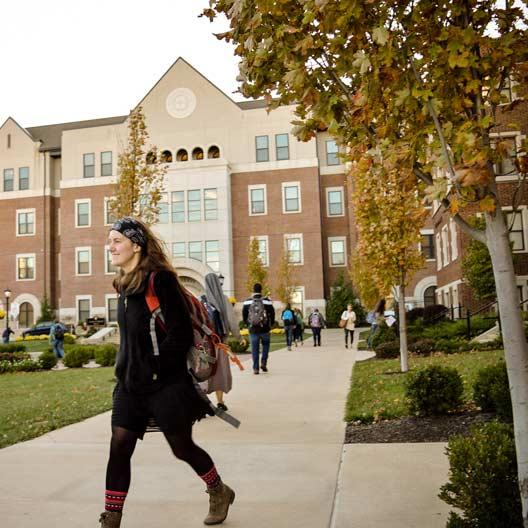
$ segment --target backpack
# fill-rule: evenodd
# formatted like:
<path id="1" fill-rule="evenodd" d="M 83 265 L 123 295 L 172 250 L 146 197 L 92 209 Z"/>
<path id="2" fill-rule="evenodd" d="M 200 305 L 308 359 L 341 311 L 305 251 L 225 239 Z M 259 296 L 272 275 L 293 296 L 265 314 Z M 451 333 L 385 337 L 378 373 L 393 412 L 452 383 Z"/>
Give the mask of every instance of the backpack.
<path id="1" fill-rule="evenodd" d="M 257 327 L 264 327 L 268 325 L 268 315 L 262 298 L 255 298 L 252 302 L 249 307 L 248 316 L 248 322 L 250 326 Z"/>
<path id="2" fill-rule="evenodd" d="M 64 339 L 64 333 L 65 335 L 64 328 L 61 326 L 63 325 L 58 324 L 57 326 L 56 324 L 54 331 L 54 335 L 55 339 L 60 340 Z"/>
<path id="3" fill-rule="evenodd" d="M 373 311 L 369 311 L 366 317 L 366 322 L 369 324 L 373 324 L 375 321 L 375 312 Z"/>
<path id="4" fill-rule="evenodd" d="M 295 323 L 293 312 L 290 310 L 285 310 L 282 315 L 282 321 L 283 319 L 285 326 L 289 326 Z"/>
<path id="5" fill-rule="evenodd" d="M 313 327 L 318 328 L 322 326 L 321 323 L 320 313 L 315 313 L 315 312 L 310 315 L 309 322 L 310 326 Z"/>

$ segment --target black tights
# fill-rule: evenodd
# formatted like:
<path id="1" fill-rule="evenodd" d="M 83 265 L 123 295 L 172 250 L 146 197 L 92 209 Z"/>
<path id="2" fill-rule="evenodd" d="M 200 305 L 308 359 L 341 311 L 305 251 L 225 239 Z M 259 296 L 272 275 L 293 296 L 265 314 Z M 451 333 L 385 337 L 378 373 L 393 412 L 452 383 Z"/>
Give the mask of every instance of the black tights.
<path id="1" fill-rule="evenodd" d="M 113 427 L 109 458 L 106 477 L 106 489 L 114 491 L 128 491 L 131 479 L 131 460 L 138 438 L 136 433 L 120 427 Z M 198 475 L 205 475 L 213 466 L 213 462 L 209 455 L 201 448 L 195 444 L 192 438 L 192 424 L 183 431 L 175 433 L 163 433 L 174 455 L 178 458 L 188 463 Z"/>

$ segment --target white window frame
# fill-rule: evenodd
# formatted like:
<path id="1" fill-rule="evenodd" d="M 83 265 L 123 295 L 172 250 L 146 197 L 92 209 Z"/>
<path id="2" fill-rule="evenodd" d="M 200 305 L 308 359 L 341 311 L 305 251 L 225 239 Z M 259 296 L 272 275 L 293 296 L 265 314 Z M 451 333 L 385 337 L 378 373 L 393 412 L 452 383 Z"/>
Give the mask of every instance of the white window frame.
<path id="1" fill-rule="evenodd" d="M 267 184 L 255 184 L 248 186 L 248 212 L 249 216 L 263 216 L 268 214 L 267 205 Z M 264 193 L 264 213 L 252 213 L 252 209 L 251 190 L 263 189 Z"/>
<path id="2" fill-rule="evenodd" d="M 75 247 L 75 276 L 80 277 L 84 277 L 91 276 L 92 274 L 92 247 L 90 246 L 83 246 L 81 247 Z M 89 253 L 89 273 L 78 273 L 78 253 L 81 251 L 88 251 Z"/>
<path id="3" fill-rule="evenodd" d="M 35 281 L 37 277 L 37 268 L 36 253 L 22 253 L 16 254 L 15 267 L 15 280 L 18 282 L 22 282 Z M 34 277 L 30 278 L 22 279 L 18 277 L 18 269 L 19 271 L 18 260 L 21 258 L 31 258 L 31 256 L 34 260 Z"/>
<path id="4" fill-rule="evenodd" d="M 456 223 L 450 218 L 449 225 L 450 236 L 451 252 L 451 261 L 453 262 L 457 260 L 458 256 L 458 245 L 457 247 L 458 240 L 458 236 Z"/>
<path id="5" fill-rule="evenodd" d="M 185 258 L 187 257 L 188 247 L 188 242 L 186 241 L 181 241 L 181 240 L 176 242 L 172 242 L 171 249 L 171 258 Z M 184 253 L 183 256 L 178 256 L 174 255 L 174 245 L 176 244 L 183 244 L 184 249 Z"/>
<path id="6" fill-rule="evenodd" d="M 528 253 L 528 206 L 522 205 L 517 208 L 517 212 L 521 215 L 521 219 L 523 228 L 523 233 L 524 249 L 513 250 L 514 253 L 519 254 Z M 510 206 L 505 206 L 501 208 L 505 216 L 504 221 L 505 219 L 507 229 L 509 229 L 509 224 L 508 219 L 505 214 L 513 212 L 513 208 Z"/>
<path id="7" fill-rule="evenodd" d="M 283 214 L 295 214 L 302 213 L 302 204 L 301 189 L 301 185 L 299 181 L 295 181 L 291 182 L 282 182 L 281 188 L 282 202 L 282 210 Z M 298 210 L 290 211 L 286 210 L 286 187 L 297 187 L 298 195 Z"/>
<path id="8" fill-rule="evenodd" d="M 450 261 L 449 240 L 449 236 L 448 225 L 446 224 L 442 227 L 441 231 L 442 253 L 442 262 L 443 266 L 447 266 Z"/>
<path id="9" fill-rule="evenodd" d="M 283 247 L 287 254 L 288 251 L 287 240 L 292 239 L 300 239 L 300 262 L 290 262 L 290 264 L 296 266 L 300 266 L 304 265 L 304 254 L 303 233 L 299 233 L 295 234 L 283 234 Z"/>
<path id="10" fill-rule="evenodd" d="M 512 131 L 497 133 L 489 133 L 490 140 L 493 144 L 502 139 L 514 139 L 517 153 L 518 156 L 524 154 L 522 147 L 522 143 L 526 136 L 522 132 L 518 130 L 516 131 Z M 519 176 L 518 172 L 510 175 L 497 175 L 496 178 L 497 181 L 507 181 L 518 180 Z"/>
<path id="11" fill-rule="evenodd" d="M 118 300 L 118 296 L 116 292 L 111 294 L 105 294 L 105 316 L 107 323 L 117 323 L 117 317 L 115 321 L 110 321 L 109 316 L 109 300 L 114 299 Z"/>
<path id="12" fill-rule="evenodd" d="M 111 199 L 110 197 L 104 197 L 104 208 L 103 215 L 104 213 L 103 224 L 105 226 L 109 226 L 113 225 L 113 222 L 107 222 L 108 216 L 108 204 Z"/>
<path id="13" fill-rule="evenodd" d="M 28 208 L 24 209 L 17 209 L 16 212 L 16 236 L 18 237 L 22 237 L 35 236 L 36 232 L 36 209 L 34 208 Z M 19 214 L 26 214 L 29 213 L 33 213 L 33 232 L 31 233 L 27 233 L 23 234 L 19 233 Z"/>
<path id="14" fill-rule="evenodd" d="M 75 221 L 75 227 L 81 229 L 90 228 L 92 225 L 92 219 L 91 198 L 86 198 L 84 199 L 76 199 L 74 207 Z M 88 225 L 78 225 L 78 206 L 81 204 L 85 204 L 88 204 Z"/>
<path id="15" fill-rule="evenodd" d="M 115 275 L 116 272 L 114 271 L 109 271 L 108 264 L 109 260 L 107 259 L 108 253 L 110 249 L 108 245 L 105 245 L 104 252 L 104 263 L 105 275 Z"/>
<path id="16" fill-rule="evenodd" d="M 75 318 L 77 323 L 80 323 L 79 314 L 79 301 L 84 300 L 88 300 L 89 302 L 89 313 L 88 317 L 91 317 L 93 305 L 92 302 L 92 295 L 76 295 L 75 298 Z"/>
<path id="17" fill-rule="evenodd" d="M 419 233 L 423 236 L 430 235 L 428 236 L 433 235 L 432 239 L 432 243 L 435 250 L 435 258 L 425 258 L 426 262 L 433 262 L 437 260 L 436 246 L 435 242 L 434 231 L 433 229 L 421 229 Z M 422 245 L 421 240 L 419 244 L 419 250 L 421 254 L 422 252 Z"/>
<path id="18" fill-rule="evenodd" d="M 347 267 L 348 263 L 347 254 L 347 245 L 346 236 L 337 236 L 335 237 L 328 237 L 328 247 L 329 267 Z M 338 242 L 342 240 L 344 247 L 344 264 L 334 264 L 332 261 L 332 242 Z"/>
<path id="19" fill-rule="evenodd" d="M 326 195 L 326 216 L 331 218 L 338 217 L 345 217 L 345 208 L 344 191 L 344 187 L 328 187 L 325 189 Z M 330 205 L 329 196 L 330 192 L 340 192 L 341 194 L 342 214 L 330 214 Z"/>
<path id="20" fill-rule="evenodd" d="M 441 237 L 440 233 L 436 233 L 435 237 L 436 255 L 437 267 L 437 271 L 441 270 L 443 266 L 442 265 L 442 250 Z"/>
<path id="21" fill-rule="evenodd" d="M 269 267 L 269 236 L 267 235 L 263 235 L 261 236 L 253 236 L 250 238 L 251 242 L 254 238 L 255 239 L 259 241 L 265 241 L 266 243 L 266 254 L 265 259 L 266 257 L 266 261 L 265 263 L 261 260 L 263 267 Z"/>
<path id="22" fill-rule="evenodd" d="M 325 139 L 325 165 L 328 166 L 338 166 L 342 164 L 342 162 L 339 156 L 340 151 L 339 150 L 339 145 L 338 145 L 336 140 L 331 138 L 327 139 Z M 331 143 L 332 141 L 335 145 L 337 150 L 335 153 L 333 152 L 329 152 L 328 147 L 329 143 Z M 336 155 L 337 163 L 329 163 L 329 154 L 337 154 Z"/>

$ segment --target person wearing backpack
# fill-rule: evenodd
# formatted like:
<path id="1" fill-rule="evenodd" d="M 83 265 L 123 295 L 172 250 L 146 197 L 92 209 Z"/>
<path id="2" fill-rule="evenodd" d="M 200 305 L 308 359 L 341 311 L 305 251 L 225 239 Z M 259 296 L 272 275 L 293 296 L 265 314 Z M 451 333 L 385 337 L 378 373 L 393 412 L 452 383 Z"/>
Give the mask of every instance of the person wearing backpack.
<path id="1" fill-rule="evenodd" d="M 321 330 L 327 325 L 322 315 L 319 311 L 318 308 L 314 308 L 308 319 L 309 325 L 312 331 L 314 344 L 313 346 L 321 346 Z"/>
<path id="2" fill-rule="evenodd" d="M 262 343 L 262 355 L 260 359 L 260 368 L 264 372 L 268 372 L 268 360 L 270 341 L 270 332 L 271 328 L 275 322 L 275 311 L 272 302 L 269 298 L 262 295 L 262 284 L 256 283 L 253 288 L 253 295 L 244 301 L 243 308 L 243 318 L 244 324 L 248 327 L 251 347 L 252 351 L 253 367 L 254 374 L 259 374 L 259 366 L 260 346 Z"/>
<path id="3" fill-rule="evenodd" d="M 342 314 L 340 320 L 339 326 L 344 328 L 345 338 L 345 348 L 348 348 L 348 338 L 350 334 L 350 346 L 352 347 L 354 337 L 354 333 L 356 318 L 356 314 L 353 310 L 353 304 L 348 304 L 346 310 Z"/>
<path id="4" fill-rule="evenodd" d="M 53 351 L 56 357 L 60 360 L 64 358 L 64 336 L 66 332 L 65 326 L 57 319 L 56 319 L 50 330 L 49 339 L 50 344 L 53 346 Z"/>
<path id="5" fill-rule="evenodd" d="M 290 303 L 288 303 L 283 311 L 281 315 L 281 319 L 283 322 L 285 333 L 287 348 L 290 351 L 293 340 L 293 335 L 296 323 L 295 318 L 294 312 L 292 311 Z"/>
<path id="6" fill-rule="evenodd" d="M 206 397 L 197 390 L 187 364 L 189 351 L 195 340 L 190 312 L 197 309 L 193 301 L 188 300 L 161 242 L 143 222 L 130 217 L 124 217 L 113 224 L 109 231 L 108 244 L 112 262 L 119 269 L 113 283 L 118 295 L 118 319 L 120 335 L 120 347 L 117 355 L 115 371 L 117 382 L 113 395 L 112 416 L 112 434 L 106 476 L 105 509 L 100 518 L 101 528 L 120 528 L 124 504 L 129 490 L 131 475 L 131 458 L 138 439 L 143 439 L 146 431 L 161 430 L 176 457 L 188 463 L 205 484 L 210 500 L 209 515 L 203 520 L 206 525 L 223 523 L 235 498 L 235 492 L 223 482 L 210 455 L 193 441 L 192 430 L 194 422 L 214 413 Z M 153 338 L 151 331 L 152 314 L 148 301 L 154 297 L 158 301 L 164 323 L 152 326 Z"/>
<path id="7" fill-rule="evenodd" d="M 294 332 L 294 342 L 296 347 L 299 340 L 302 346 L 304 342 L 303 336 L 304 332 L 304 323 L 302 313 L 298 307 L 294 309 L 295 320 L 296 322 Z"/>

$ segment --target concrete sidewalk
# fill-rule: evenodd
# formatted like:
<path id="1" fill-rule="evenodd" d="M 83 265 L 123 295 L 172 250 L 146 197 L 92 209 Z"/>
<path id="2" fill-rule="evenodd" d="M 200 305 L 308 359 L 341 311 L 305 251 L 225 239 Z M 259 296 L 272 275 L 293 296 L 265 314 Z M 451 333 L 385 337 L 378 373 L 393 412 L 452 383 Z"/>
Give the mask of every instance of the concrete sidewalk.
<path id="1" fill-rule="evenodd" d="M 341 330 L 324 330 L 322 338 L 323 346 L 314 348 L 310 340 L 290 352 L 282 350 L 271 353 L 268 373 L 255 376 L 250 369 L 240 372 L 233 367 L 234 389 L 226 399 L 232 413 L 243 422 L 238 431 L 217 419 L 206 419 L 195 426 L 195 440 L 211 454 L 224 480 L 236 490 L 237 497 L 224 526 L 262 528 L 336 528 L 445 527 L 447 507 L 436 498 L 439 486 L 446 481 L 447 467 L 442 444 L 364 445 L 343 446 L 345 426 L 343 414 L 355 352 L 343 347 Z M 104 478 L 110 432 L 110 413 L 53 432 L 31 441 L 0 450 L 0 516 L 2 528 L 95 528 L 103 505 Z M 133 460 L 133 476 L 122 525 L 126 528 L 186 528 L 202 526 L 209 500 L 202 483 L 185 463 L 175 460 L 161 434 L 153 433 L 138 444 Z"/>

